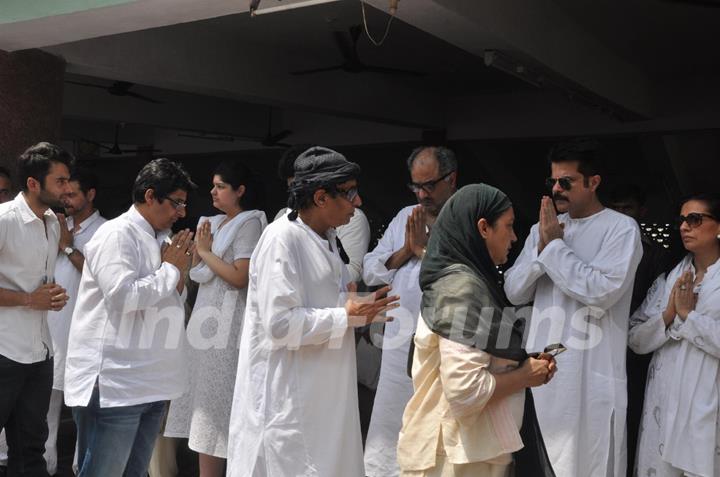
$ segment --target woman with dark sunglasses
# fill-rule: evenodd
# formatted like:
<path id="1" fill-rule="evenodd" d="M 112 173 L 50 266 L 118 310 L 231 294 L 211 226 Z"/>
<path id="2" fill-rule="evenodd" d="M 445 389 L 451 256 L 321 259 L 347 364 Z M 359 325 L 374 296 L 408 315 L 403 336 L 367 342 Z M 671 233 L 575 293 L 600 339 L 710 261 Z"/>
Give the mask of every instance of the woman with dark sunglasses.
<path id="1" fill-rule="evenodd" d="M 677 222 L 683 245 L 689 254 L 665 278 L 660 277 L 651 288 L 644 303 L 630 319 L 629 346 L 637 353 L 655 352 L 650 365 L 637 456 L 637 475 L 661 477 L 701 476 L 713 477 L 720 474 L 720 289 L 720 194 L 701 194 L 684 200 Z"/>

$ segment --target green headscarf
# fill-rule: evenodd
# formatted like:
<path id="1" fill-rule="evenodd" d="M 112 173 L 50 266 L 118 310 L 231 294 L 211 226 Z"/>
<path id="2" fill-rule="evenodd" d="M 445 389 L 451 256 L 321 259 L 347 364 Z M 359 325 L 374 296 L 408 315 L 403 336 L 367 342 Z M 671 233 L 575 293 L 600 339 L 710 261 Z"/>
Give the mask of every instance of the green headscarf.
<path id="1" fill-rule="evenodd" d="M 521 361 L 526 357 L 522 344 L 522 323 L 516 323 L 514 312 L 503 291 L 500 275 L 489 254 L 485 241 L 480 234 L 477 227 L 479 219 L 484 218 L 491 222 L 512 206 L 510 200 L 502 191 L 485 184 L 473 184 L 462 188 L 446 203 L 434 224 L 420 272 L 420 285 L 423 292 L 422 301 L 423 318 L 430 329 L 443 337 L 482 349 L 496 356 Z"/>

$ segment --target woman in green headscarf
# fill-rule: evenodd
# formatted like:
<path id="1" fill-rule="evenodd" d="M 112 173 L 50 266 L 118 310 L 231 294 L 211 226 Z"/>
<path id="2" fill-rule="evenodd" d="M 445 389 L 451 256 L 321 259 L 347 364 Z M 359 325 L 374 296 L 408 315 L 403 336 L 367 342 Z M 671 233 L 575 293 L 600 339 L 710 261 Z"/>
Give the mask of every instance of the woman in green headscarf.
<path id="1" fill-rule="evenodd" d="M 515 315 L 503 292 L 497 266 L 506 263 L 511 244 L 517 240 L 513 230 L 514 213 L 511 202 L 502 191 L 484 184 L 464 186 L 445 204 L 433 228 L 421 269 L 422 313 L 414 339 L 415 347 L 412 370 L 415 393 L 405 409 L 398 447 L 398 461 L 403 477 L 508 477 L 543 477 L 554 476 L 540 434 L 529 388 L 547 383 L 556 371 L 554 359 L 547 355 L 529 358 L 522 346 L 523 324 Z"/>

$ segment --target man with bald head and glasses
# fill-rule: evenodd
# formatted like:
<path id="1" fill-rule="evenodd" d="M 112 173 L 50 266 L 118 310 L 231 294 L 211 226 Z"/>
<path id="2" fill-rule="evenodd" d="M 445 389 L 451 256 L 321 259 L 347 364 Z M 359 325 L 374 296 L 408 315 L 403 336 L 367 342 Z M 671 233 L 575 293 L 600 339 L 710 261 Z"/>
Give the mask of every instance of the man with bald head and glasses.
<path id="1" fill-rule="evenodd" d="M 407 161 L 411 180 L 407 187 L 415 194 L 418 204 L 405 207 L 394 217 L 375 249 L 366 255 L 363 264 L 363 278 L 367 285 L 392 285 L 394 294 L 400 295 L 400 308 L 388 313 L 395 319 L 385 324 L 381 369 L 365 449 L 365 469 L 367 477 L 390 477 L 400 475 L 396 459 L 396 449 L 404 408 L 413 393 L 412 382 L 406 371 L 410 342 L 416 327 L 422 293 L 419 286 L 419 274 L 421 262 L 424 256 L 429 232 L 443 205 L 456 192 L 457 174 L 457 163 L 454 153 L 445 147 L 419 147 L 412 152 Z"/>
<path id="2" fill-rule="evenodd" d="M 534 301 L 527 334 L 528 350 L 541 349 L 548 344 L 562 342 L 569 350 L 556 360 L 563 373 L 547 385 L 533 390 L 538 419 L 552 465 L 557 477 L 620 477 L 625 475 L 627 454 L 625 444 L 627 392 L 625 363 L 629 314 L 635 273 L 642 254 L 639 227 L 632 218 L 603 207 L 596 194 L 601 182 L 598 147 L 593 141 L 577 140 L 554 147 L 549 154 L 551 177 L 547 179 L 548 195 L 542 198 L 538 224 L 533 226 L 521 254 L 505 277 L 505 290 L 509 301 L 518 306 Z"/>

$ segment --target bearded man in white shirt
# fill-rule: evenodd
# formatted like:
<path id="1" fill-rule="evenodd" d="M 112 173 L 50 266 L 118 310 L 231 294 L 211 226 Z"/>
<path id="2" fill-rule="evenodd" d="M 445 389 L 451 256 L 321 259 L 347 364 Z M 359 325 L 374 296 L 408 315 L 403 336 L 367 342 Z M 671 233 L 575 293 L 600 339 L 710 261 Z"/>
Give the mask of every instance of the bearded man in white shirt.
<path id="1" fill-rule="evenodd" d="M 364 282 L 369 285 L 391 285 L 400 298 L 401 307 L 390 313 L 395 319 L 385 325 L 380 374 L 366 442 L 364 459 L 367 477 L 394 477 L 400 473 L 396 457 L 396 450 L 404 409 L 413 393 L 412 381 L 407 374 L 408 354 L 412 335 L 415 331 L 420 310 L 421 291 L 419 283 L 419 273 L 427 242 L 429 230 L 446 201 L 455 193 L 457 181 L 457 163 L 454 153 L 449 149 L 442 147 L 419 147 L 412 152 L 407 161 L 411 182 L 408 186 L 415 195 L 419 204 L 401 209 L 391 222 L 374 250 L 366 255 L 364 261 Z"/>
<path id="2" fill-rule="evenodd" d="M 47 321 L 48 311 L 60 311 L 65 305 L 68 298 L 63 288 L 54 282 L 54 271 L 60 233 L 58 219 L 49 207 L 62 207 L 62 197 L 69 193 L 71 155 L 57 146 L 43 142 L 29 148 L 18 159 L 18 177 L 22 190 L 13 200 L 0 205 L 0 315 L 0 427 L 5 429 L 9 449 L 8 475 L 47 476 L 46 463 L 43 457 L 44 444 L 48 433 L 46 417 L 51 392 L 53 371 L 52 346 Z"/>
<path id="3" fill-rule="evenodd" d="M 187 229 L 175 234 L 170 245 L 166 244 L 172 224 L 185 215 L 188 193 L 196 187 L 182 167 L 166 159 L 156 159 L 145 166 L 137 176 L 132 192 L 134 203 L 126 213 L 102 225 L 85 247 L 85 262 L 70 330 L 65 373 L 65 403 L 72 408 L 78 431 L 78 451 L 79 477 L 145 477 L 168 400 L 179 397 L 185 390 L 184 336 L 183 277 L 192 256 L 192 235 Z"/>
<path id="4" fill-rule="evenodd" d="M 291 212 L 268 226 L 263 233 L 250 260 L 250 277 L 231 418 L 228 451 L 228 477 L 265 477 L 311 475 L 317 477 L 364 477 L 355 366 L 354 328 L 385 319 L 382 314 L 395 306 L 396 296 L 386 297 L 389 287 L 379 290 L 375 296 L 363 300 L 356 297 L 344 298 L 344 291 L 355 291 L 354 284 L 349 285 L 347 272 L 339 254 L 335 239 L 335 227 L 347 223 L 361 202 L 357 187 L 358 165 L 348 161 L 338 152 L 315 146 L 301 154 L 295 162 L 295 177 L 290 188 Z"/>
<path id="5" fill-rule="evenodd" d="M 550 154 L 551 177 L 545 182 L 553 197 L 542 197 L 538 224 L 533 226 L 521 254 L 505 276 L 505 291 L 510 301 L 517 306 L 534 301 L 527 338 L 527 349 L 540 349 L 549 344 L 561 342 L 569 349 L 557 358 L 558 367 L 564 371 L 548 384 L 533 390 L 539 424 L 554 471 L 558 477 L 624 477 L 627 471 L 625 439 L 627 398 L 625 364 L 629 314 L 635 273 L 642 254 L 639 229 L 634 219 L 602 206 L 596 194 L 601 181 L 597 143 L 579 140 L 554 147 Z"/>

